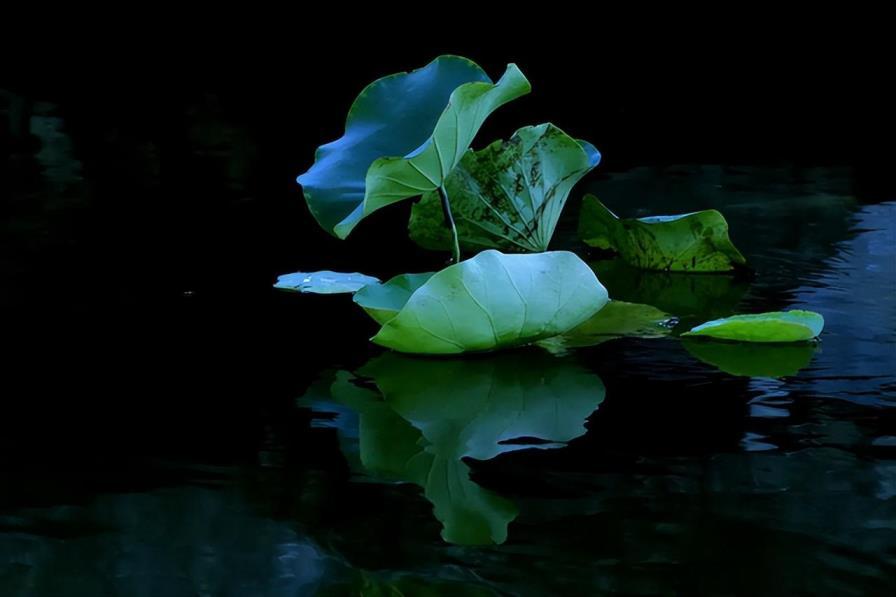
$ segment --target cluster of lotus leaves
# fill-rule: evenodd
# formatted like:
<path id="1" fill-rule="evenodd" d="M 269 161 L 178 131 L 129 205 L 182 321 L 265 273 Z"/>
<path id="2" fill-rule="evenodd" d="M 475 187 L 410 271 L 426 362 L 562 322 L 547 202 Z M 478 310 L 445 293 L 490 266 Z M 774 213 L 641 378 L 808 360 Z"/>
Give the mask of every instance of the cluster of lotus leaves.
<path id="1" fill-rule="evenodd" d="M 476 152 L 469 147 L 486 118 L 500 106 L 531 91 L 528 80 L 512 63 L 497 82 L 467 58 L 444 55 L 418 70 L 386 76 L 366 86 L 351 106 L 342 137 L 318 148 L 312 167 L 298 178 L 311 213 L 325 230 L 344 239 L 362 219 L 378 209 L 412 197 L 422 198 L 413 208 L 409 226 L 410 238 L 426 249 L 447 250 L 453 242 L 442 198 L 448 197 L 460 247 L 476 255 L 435 273 L 401 274 L 384 283 L 360 273 L 300 272 L 279 277 L 276 288 L 315 293 L 355 292 L 354 301 L 382 326 L 371 341 L 399 352 L 440 355 L 489 351 L 536 343 L 554 352 L 592 345 L 620 336 L 667 337 L 678 319 L 650 305 L 609 300 L 607 291 L 587 264 L 570 251 L 546 251 L 573 186 L 600 162 L 600 154 L 592 144 L 572 137 L 550 123 L 520 128 L 506 141 L 497 141 Z M 618 218 L 595 197 L 587 195 L 580 210 L 579 235 L 587 245 L 617 253 L 619 260 L 638 270 L 702 273 L 726 272 L 744 265 L 746 260 L 730 241 L 726 219 L 714 209 L 682 215 L 629 219 Z M 819 314 L 793 311 L 739 316 L 708 322 L 683 335 L 699 339 L 768 343 L 806 342 L 818 336 L 824 323 Z"/>

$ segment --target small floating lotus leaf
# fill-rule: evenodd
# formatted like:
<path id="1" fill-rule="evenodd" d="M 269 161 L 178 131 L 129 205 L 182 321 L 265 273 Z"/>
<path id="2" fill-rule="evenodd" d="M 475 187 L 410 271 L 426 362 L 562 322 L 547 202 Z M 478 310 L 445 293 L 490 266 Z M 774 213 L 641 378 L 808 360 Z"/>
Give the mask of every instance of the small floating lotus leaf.
<path id="1" fill-rule="evenodd" d="M 811 343 L 769 344 L 718 342 L 707 341 L 696 338 L 682 338 L 682 342 L 687 351 L 698 359 L 732 375 L 752 377 L 784 377 L 794 375 L 801 369 L 809 365 L 816 347 Z"/>
<path id="2" fill-rule="evenodd" d="M 324 270 L 316 272 L 297 272 L 278 276 L 278 280 L 274 287 L 283 290 L 305 293 L 324 294 L 353 293 L 369 285 L 379 285 L 380 279 L 358 273 L 343 273 Z"/>
<path id="3" fill-rule="evenodd" d="M 732 341 L 779 343 L 796 342 L 805 342 L 817 337 L 824 327 L 824 319 L 820 314 L 810 311 L 792 310 L 790 311 L 739 315 L 707 322 L 693 328 L 682 336 L 699 336 Z"/>
<path id="4" fill-rule="evenodd" d="M 734 266 L 745 264 L 745 259 L 729 240 L 727 223 L 721 213 L 715 210 L 708 210 L 673 216 L 659 216 L 637 219 L 620 219 L 592 195 L 585 195 L 580 214 L 579 235 L 586 244 L 597 248 L 615 251 L 626 262 L 638 268 L 663 271 L 718 272 L 733 270 Z"/>
<path id="5" fill-rule="evenodd" d="M 339 139 L 318 148 L 313 166 L 298 178 L 311 212 L 322 227 L 340 238 L 345 238 L 360 220 L 381 207 L 437 189 L 461 159 L 487 116 L 503 104 L 529 92 L 531 86 L 516 66 L 511 64 L 498 82 L 494 83 L 480 67 L 466 58 L 446 55 L 437 58 L 424 67 L 409 73 L 400 73 L 382 78 L 368 85 L 355 100 L 347 117 L 344 135 Z"/>
<path id="6" fill-rule="evenodd" d="M 599 311 L 585 322 L 563 334 L 539 341 L 539 345 L 553 352 L 562 352 L 568 348 L 594 346 L 613 339 L 623 337 L 658 338 L 668 335 L 678 319 L 650 305 L 611 300 Z"/>
<path id="7" fill-rule="evenodd" d="M 363 307 L 379 311 L 375 319 L 384 321 L 382 328 L 372 339 L 375 343 L 403 352 L 427 354 L 453 354 L 476 351 L 486 351 L 525 344 L 563 333 L 585 321 L 604 306 L 608 299 L 606 291 L 589 267 L 573 253 L 564 251 L 535 254 L 506 255 L 494 250 L 487 250 L 473 258 L 448 267 L 432 276 L 411 292 L 412 281 L 407 278 L 392 280 L 376 292 L 362 295 L 357 302 Z M 385 312 L 397 310 L 397 315 L 386 320 Z"/>
<path id="8" fill-rule="evenodd" d="M 445 182 L 461 246 L 470 252 L 490 248 L 513 252 L 546 252 L 571 188 L 600 161 L 600 153 L 589 143 L 574 139 L 550 123 L 520 128 L 507 142 L 497 141 L 479 151 L 469 150 Z M 449 250 L 453 240 L 445 221 L 440 198 L 437 192 L 426 193 L 413 208 L 409 226 L 411 238 L 422 247 L 434 250 Z"/>

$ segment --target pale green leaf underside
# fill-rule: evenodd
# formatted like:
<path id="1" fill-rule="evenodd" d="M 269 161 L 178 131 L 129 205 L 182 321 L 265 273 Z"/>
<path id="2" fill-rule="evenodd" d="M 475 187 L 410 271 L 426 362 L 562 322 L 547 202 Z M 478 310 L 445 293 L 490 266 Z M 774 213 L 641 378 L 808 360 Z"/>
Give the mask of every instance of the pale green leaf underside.
<path id="1" fill-rule="evenodd" d="M 792 311 L 741 315 L 710 321 L 695 327 L 682 336 L 700 336 L 717 339 L 750 342 L 787 343 L 807 341 L 817 337 L 824 327 L 824 318 L 819 314 L 811 311 L 791 310 Z"/>
<path id="2" fill-rule="evenodd" d="M 507 142 L 497 141 L 479 151 L 468 151 L 445 182 L 461 245 L 467 252 L 490 248 L 513 252 L 545 252 L 572 187 L 600 161 L 600 154 L 591 144 L 574 139 L 550 123 L 520 128 Z M 426 194 L 413 208 L 409 228 L 411 238 L 422 247 L 433 250 L 448 250 L 451 246 L 452 240 L 444 218 L 439 194 L 434 191 Z"/>
<path id="3" fill-rule="evenodd" d="M 637 268 L 665 271 L 712 272 L 730 271 L 736 265 L 745 265 L 745 259 L 730 241 L 727 223 L 721 213 L 715 210 L 709 210 L 674 216 L 657 216 L 639 219 L 620 219 L 592 195 L 585 195 L 580 213 L 579 230 L 580 238 L 589 246 L 616 251 L 624 261 Z"/>
<path id="4" fill-rule="evenodd" d="M 274 287 L 282 290 L 305 293 L 324 294 L 353 293 L 369 285 L 379 285 L 380 279 L 359 273 L 343 273 L 324 270 L 316 272 L 297 272 L 278 276 L 278 280 Z"/>
<path id="5" fill-rule="evenodd" d="M 394 277 L 384 284 L 368 286 L 362 289 L 354 295 L 353 300 L 367 312 L 378 323 L 383 324 L 397 315 L 413 293 L 433 276 L 433 272 L 417 274 L 402 274 Z"/>
<path id="6" fill-rule="evenodd" d="M 658 338 L 669 335 L 672 327 L 677 321 L 674 317 L 650 305 L 611 300 L 599 311 L 585 322 L 563 334 L 539 341 L 539 345 L 553 352 L 561 352 L 565 349 L 592 346 L 620 337 Z"/>
<path id="7" fill-rule="evenodd" d="M 696 358 L 734 376 L 761 377 L 784 377 L 794 375 L 801 369 L 809 365 L 816 347 L 811 343 L 769 344 L 723 342 L 713 342 L 703 341 L 697 338 L 682 338 L 682 342 L 687 351 Z"/>
<path id="8" fill-rule="evenodd" d="M 413 292 L 394 317 L 386 321 L 371 341 L 401 352 L 428 354 L 454 354 L 518 346 L 563 333 L 585 321 L 604 306 L 608 300 L 607 293 L 590 268 L 573 253 L 563 251 L 534 254 L 506 255 L 494 250 L 487 250 L 472 258 L 438 272 Z"/>
<path id="9" fill-rule="evenodd" d="M 348 116 L 343 137 L 318 149 L 314 165 L 298 178 L 311 212 L 323 228 L 344 239 L 360 220 L 378 209 L 404 199 L 421 195 L 438 187 L 459 161 L 487 117 L 500 106 L 530 91 L 529 83 L 516 66 L 510 63 L 501 79 L 495 84 L 473 61 L 457 56 L 440 56 L 423 68 L 382 78 L 368 85 L 354 102 Z"/>

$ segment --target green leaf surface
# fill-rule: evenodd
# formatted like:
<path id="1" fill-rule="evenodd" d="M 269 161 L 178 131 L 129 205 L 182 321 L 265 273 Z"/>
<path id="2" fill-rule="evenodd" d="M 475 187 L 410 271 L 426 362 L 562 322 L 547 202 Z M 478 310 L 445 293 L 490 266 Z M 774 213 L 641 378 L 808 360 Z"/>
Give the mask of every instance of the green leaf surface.
<path id="1" fill-rule="evenodd" d="M 563 251 L 534 254 L 508 255 L 489 249 L 472 258 L 441 270 L 410 294 L 395 316 L 385 322 L 372 341 L 383 346 L 402 352 L 425 354 L 452 354 L 499 349 L 526 344 L 562 333 L 582 323 L 603 307 L 608 300 L 607 293 L 590 268 L 573 253 Z M 397 300 L 392 303 L 378 303 L 380 310 L 384 304 L 394 309 L 399 305 Z M 408 295 L 399 289 L 390 295 L 394 298 Z"/>
<path id="2" fill-rule="evenodd" d="M 810 364 L 816 347 L 810 343 L 772 344 L 717 342 L 694 338 L 682 338 L 682 342 L 687 351 L 696 358 L 731 375 L 751 377 L 770 377 L 774 378 L 791 376 Z"/>
<path id="3" fill-rule="evenodd" d="M 818 337 L 824 326 L 824 319 L 820 314 L 810 311 L 792 310 L 790 311 L 739 315 L 707 322 L 693 328 L 682 336 L 700 336 L 724 340 L 751 342 L 782 343 L 808 341 Z"/>
<path id="4" fill-rule="evenodd" d="M 508 142 L 497 141 L 479 151 L 468 151 L 459 164 L 446 179 L 445 183 L 462 249 L 474 251 L 490 248 L 513 252 L 545 252 L 572 187 L 600 162 L 600 153 L 589 143 L 574 139 L 550 123 L 518 129 Z M 414 206 L 409 224 L 410 237 L 420 246 L 434 250 L 451 249 L 452 239 L 443 212 L 438 192 L 429 192 Z"/>
<path id="5" fill-rule="evenodd" d="M 380 285 L 380 279 L 358 273 L 343 273 L 324 270 L 316 272 L 297 272 L 278 276 L 278 280 L 274 287 L 278 289 L 295 292 L 321 294 L 352 293 L 370 285 Z"/>
<path id="6" fill-rule="evenodd" d="M 727 223 L 721 213 L 715 210 L 708 210 L 673 216 L 656 216 L 638 219 L 620 219 L 607 208 L 594 195 L 585 195 L 580 213 L 579 230 L 580 238 L 587 244 L 593 247 L 617 252 L 622 259 L 634 267 L 649 270 L 681 272 L 724 272 L 746 263 L 745 259 L 730 241 Z"/>
<path id="7" fill-rule="evenodd" d="M 354 302 L 360 306 L 378 323 L 383 324 L 395 317 L 414 292 L 429 280 L 435 274 L 432 272 L 417 274 L 402 274 L 394 277 L 384 284 L 368 286 L 357 292 L 353 298 Z"/>
<path id="8" fill-rule="evenodd" d="M 507 452 L 528 449 L 554 449 L 585 433 L 585 420 L 602 402 L 606 393 L 600 378 L 569 359 L 559 359 L 540 352 L 522 352 L 458 360 L 421 359 L 390 353 L 379 356 L 363 367 L 358 374 L 372 380 L 380 392 L 357 385 L 345 371 L 339 374 L 331 389 L 334 413 L 347 406 L 359 415 L 357 433 L 340 427 L 341 422 L 328 417 L 329 424 L 340 428 L 341 435 L 357 435 L 357 442 L 342 444 L 361 453 L 358 459 L 364 472 L 384 479 L 410 482 L 422 487 L 437 519 L 443 524 L 442 538 L 452 543 L 475 545 L 505 542 L 508 525 L 519 513 L 513 502 L 476 484 L 470 477 L 470 467 L 463 459 L 487 460 Z M 313 402 L 315 410 L 328 410 L 326 403 Z"/>
<path id="9" fill-rule="evenodd" d="M 486 118 L 499 106 L 531 91 L 529 83 L 516 66 L 510 63 L 499 82 L 494 83 L 480 67 L 466 58 L 447 55 L 437 58 L 424 67 L 409 73 L 399 73 L 379 79 L 367 86 L 355 100 L 347 116 L 344 136 L 317 149 L 313 166 L 298 178 L 311 212 L 322 227 L 340 238 L 345 238 L 360 220 L 382 207 L 436 189 L 459 162 Z"/>
<path id="10" fill-rule="evenodd" d="M 557 336 L 539 341 L 538 345 L 553 352 L 562 353 L 565 349 L 592 346 L 621 337 L 660 338 L 668 335 L 677 321 L 674 317 L 650 305 L 611 300 L 599 311 L 585 322 L 566 332 Z"/>

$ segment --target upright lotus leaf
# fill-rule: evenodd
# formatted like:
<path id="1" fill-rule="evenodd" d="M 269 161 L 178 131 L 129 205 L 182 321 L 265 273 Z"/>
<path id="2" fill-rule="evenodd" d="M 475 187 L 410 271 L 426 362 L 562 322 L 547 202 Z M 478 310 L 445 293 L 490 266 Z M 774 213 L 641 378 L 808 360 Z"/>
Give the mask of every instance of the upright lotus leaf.
<path id="1" fill-rule="evenodd" d="M 392 279 L 376 295 L 365 293 L 356 300 L 364 308 L 379 310 L 375 318 L 386 321 L 371 341 L 401 352 L 425 354 L 450 354 L 491 350 L 527 344 L 540 339 L 560 334 L 582 323 L 603 307 L 608 300 L 607 293 L 590 268 L 573 253 L 563 251 L 536 254 L 508 255 L 489 249 L 471 259 L 452 265 L 435 274 L 408 295 L 404 288 L 393 289 L 399 283 Z M 374 302 L 387 293 L 395 300 L 391 303 Z M 384 311 L 398 311 L 394 317 L 386 319 Z"/>
<path id="2" fill-rule="evenodd" d="M 724 272 L 746 263 L 745 259 L 729 240 L 727 223 L 721 213 L 715 210 L 708 210 L 673 216 L 656 216 L 638 219 L 620 219 L 605 206 L 594 195 L 585 195 L 580 214 L 579 235 L 586 244 L 597 248 L 616 251 L 624 261 L 635 267 L 650 270 L 681 272 Z"/>
<path id="3" fill-rule="evenodd" d="M 322 294 L 353 293 L 369 285 L 379 285 L 380 279 L 358 273 L 343 273 L 324 270 L 316 272 L 297 272 L 278 276 L 278 280 L 274 287 L 278 289 L 294 292 Z"/>
<path id="4" fill-rule="evenodd" d="M 343 448 L 360 451 L 359 458 L 346 455 L 349 461 L 359 462 L 365 474 L 413 483 L 421 487 L 443 529 L 442 538 L 453 543 L 475 545 L 505 542 L 509 523 L 517 516 L 517 508 L 511 501 L 479 486 L 470 477 L 470 469 L 464 458 L 487 460 L 507 452 L 528 449 L 554 449 L 585 433 L 585 421 L 602 403 L 606 391 L 600 379 L 573 361 L 535 352 L 523 352 L 463 360 L 420 359 L 389 353 L 376 358 L 357 373 L 372 380 L 384 399 L 368 385 L 358 386 L 347 373 L 340 373 L 331 388 L 332 406 L 315 399 L 310 405 L 317 411 L 338 414 L 324 418 L 322 424 L 335 427 L 351 441 L 341 441 Z M 345 405 L 357 414 L 357 433 L 346 427 Z"/>
<path id="5" fill-rule="evenodd" d="M 697 338 L 682 338 L 682 342 L 686 350 L 696 358 L 734 376 L 779 378 L 793 375 L 810 364 L 816 347 L 811 343 L 768 344 L 720 342 L 708 341 Z"/>
<path id="6" fill-rule="evenodd" d="M 384 284 L 367 286 L 356 293 L 353 300 L 358 304 L 377 322 L 383 324 L 395 317 L 413 293 L 430 279 L 435 273 L 430 272 L 418 274 L 402 274 L 394 277 Z"/>
<path id="7" fill-rule="evenodd" d="M 682 336 L 701 336 L 716 339 L 736 341 L 772 343 L 805 342 L 816 338 L 821 332 L 824 326 L 824 318 L 818 313 L 802 310 L 791 310 L 789 311 L 739 315 L 707 322 L 695 327 Z"/>
<path id="8" fill-rule="evenodd" d="M 423 194 L 438 188 L 460 160 L 488 115 L 503 104 L 529 92 L 530 84 L 516 66 L 510 63 L 499 82 L 494 83 L 480 67 L 466 58 L 448 55 L 437 58 L 424 67 L 409 73 L 400 73 L 382 78 L 368 85 L 357 98 L 349 111 L 343 137 L 317 149 L 313 166 L 298 178 L 311 212 L 322 227 L 340 238 L 345 238 L 360 220 L 380 208 L 401 200 Z"/>
<path id="9" fill-rule="evenodd" d="M 678 319 L 650 305 L 611 300 L 607 305 L 586 321 L 561 335 L 539 341 L 538 345 L 552 352 L 561 353 L 570 348 L 594 346 L 613 339 L 624 337 L 657 338 L 668 336 Z"/>
<path id="10" fill-rule="evenodd" d="M 600 162 L 600 153 L 589 143 L 574 139 L 550 123 L 520 128 L 507 142 L 497 141 L 480 151 L 469 150 L 445 182 L 461 247 L 469 251 L 491 248 L 514 252 L 541 252 L 546 251 L 565 203 L 573 186 Z M 411 238 L 422 247 L 434 250 L 446 250 L 452 247 L 452 236 L 446 224 L 439 193 L 430 191 L 413 207 L 409 227 Z"/>

